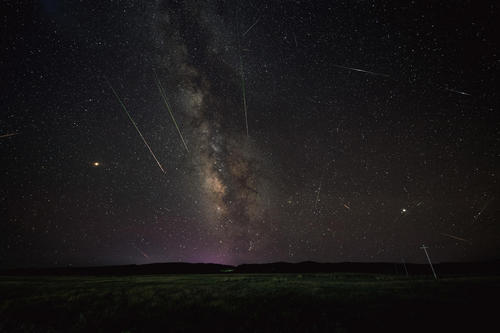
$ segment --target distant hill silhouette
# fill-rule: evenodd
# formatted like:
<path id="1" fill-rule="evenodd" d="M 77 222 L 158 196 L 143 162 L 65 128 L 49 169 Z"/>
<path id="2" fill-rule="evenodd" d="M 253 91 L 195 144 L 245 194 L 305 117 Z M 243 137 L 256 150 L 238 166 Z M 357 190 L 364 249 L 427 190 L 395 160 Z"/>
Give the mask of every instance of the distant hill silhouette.
<path id="1" fill-rule="evenodd" d="M 108 266 L 86 267 L 64 267 L 42 268 L 22 268 L 16 269 L 0 270 L 0 275 L 139 275 L 162 274 L 209 274 L 220 273 L 227 269 L 235 269 L 231 266 L 217 264 L 189 263 L 154 263 L 156 264 L 132 265 Z"/>
<path id="2" fill-rule="evenodd" d="M 307 261 L 309 262 L 294 263 L 282 262 L 259 264 L 244 264 L 237 266 L 214 264 L 192 263 L 161 263 L 138 265 L 104 266 L 92 267 L 69 267 L 35 268 L 0 269 L 0 275 L 9 276 L 74 275 L 140 275 L 163 274 L 207 274 L 230 273 L 367 273 L 384 274 L 405 275 L 406 271 L 411 275 L 423 275 L 432 274 L 428 265 L 407 263 L 406 267 L 401 263 L 356 263 L 352 262 L 334 263 L 320 263 Z M 473 275 L 500 274 L 500 261 L 493 262 L 451 263 L 440 263 L 434 265 L 436 272 L 442 275 L 449 275 L 458 274 Z"/>

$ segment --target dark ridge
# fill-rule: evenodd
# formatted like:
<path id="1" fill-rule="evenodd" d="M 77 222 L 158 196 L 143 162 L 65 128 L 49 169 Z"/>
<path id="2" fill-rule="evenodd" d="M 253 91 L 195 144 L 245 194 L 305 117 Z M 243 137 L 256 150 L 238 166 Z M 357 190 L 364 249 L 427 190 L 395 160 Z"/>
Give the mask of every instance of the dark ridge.
<path id="1" fill-rule="evenodd" d="M 189 263 L 154 263 L 156 264 L 133 265 L 108 266 L 88 267 L 64 267 L 42 268 L 23 268 L 0 270 L 0 275 L 15 275 L 28 276 L 33 275 L 37 276 L 44 275 L 83 275 L 81 276 L 90 275 L 140 275 L 163 274 L 208 274 L 221 273 L 228 269 L 232 269 L 235 267 L 218 264 Z"/>
<path id="2" fill-rule="evenodd" d="M 214 264 L 192 263 L 160 263 L 140 265 L 107 266 L 93 267 L 65 267 L 43 268 L 28 268 L 6 269 L 0 270 L 0 275 L 9 276 L 74 275 L 141 275 L 164 274 L 207 274 L 230 273 L 354 273 L 377 274 L 406 275 L 428 275 L 432 274 L 429 264 L 397 263 L 356 263 L 352 262 L 334 263 L 320 263 L 307 261 L 309 262 L 293 263 L 281 262 L 261 264 L 244 264 L 237 266 Z M 433 265 L 438 275 L 482 275 L 491 274 L 496 275 L 500 274 L 500 261 L 490 262 L 453 263 L 441 263 Z"/>

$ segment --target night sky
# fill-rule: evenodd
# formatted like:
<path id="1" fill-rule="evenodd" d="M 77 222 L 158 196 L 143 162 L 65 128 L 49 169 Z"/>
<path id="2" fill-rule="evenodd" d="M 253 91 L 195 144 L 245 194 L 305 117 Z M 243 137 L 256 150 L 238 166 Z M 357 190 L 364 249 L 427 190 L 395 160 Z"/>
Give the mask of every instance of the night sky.
<path id="1" fill-rule="evenodd" d="M 130 1 L 2 1 L 1 19 L 0 170 L 0 267 L 71 265 L 97 265 L 184 261 L 234 264 L 279 261 L 426 262 L 421 245 L 426 244 L 434 262 L 500 259 L 500 136 L 498 122 L 500 53 L 496 25 L 500 12 L 497 2 L 453 1 Z"/>

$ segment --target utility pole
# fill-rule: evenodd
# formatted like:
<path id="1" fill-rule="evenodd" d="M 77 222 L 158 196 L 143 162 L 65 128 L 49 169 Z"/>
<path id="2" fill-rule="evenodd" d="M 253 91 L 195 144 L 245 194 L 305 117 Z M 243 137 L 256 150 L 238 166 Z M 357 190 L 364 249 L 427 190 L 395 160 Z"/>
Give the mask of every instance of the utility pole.
<path id="1" fill-rule="evenodd" d="M 438 279 L 432 264 L 429 256 L 427 251 L 428 247 L 423 244 L 421 248 L 420 246 L 420 249 L 423 249 L 425 253 L 430 266 L 434 276 L 436 280 Z"/>

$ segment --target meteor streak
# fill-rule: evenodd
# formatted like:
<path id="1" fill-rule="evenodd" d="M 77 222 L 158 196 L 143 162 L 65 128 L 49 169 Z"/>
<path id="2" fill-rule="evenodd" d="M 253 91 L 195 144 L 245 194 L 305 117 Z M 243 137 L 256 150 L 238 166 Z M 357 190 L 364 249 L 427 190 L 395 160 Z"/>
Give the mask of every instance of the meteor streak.
<path id="1" fill-rule="evenodd" d="M 316 198 L 315 202 L 314 211 L 316 212 L 318 204 L 320 201 L 320 195 L 322 187 L 322 184 L 325 174 L 328 172 L 330 164 L 333 161 L 329 161 L 326 165 L 326 166 L 323 172 L 322 173 L 317 191 L 316 192 Z"/>
<path id="2" fill-rule="evenodd" d="M 241 56 L 241 54 L 239 58 L 240 60 L 240 67 L 241 77 L 242 91 L 243 103 L 245 118 L 246 132 L 248 138 L 249 135 L 248 125 L 247 108 L 246 96 L 245 87 L 245 82 L 243 69 L 243 65 Z"/>
<path id="3" fill-rule="evenodd" d="M 176 128 L 184 146 L 187 152 L 189 153 L 189 150 L 181 132 L 175 119 L 173 115 L 173 113 L 169 104 L 167 100 L 165 92 L 161 83 L 154 68 L 153 67 L 153 71 L 155 76 L 156 83 L 166 107 Z"/>
<path id="4" fill-rule="evenodd" d="M 135 245 L 133 243 L 134 248 L 140 253 L 147 259 L 150 260 L 150 258 L 145 252 Z"/>
<path id="5" fill-rule="evenodd" d="M 494 197 L 492 198 L 486 202 L 484 206 L 481 209 L 475 216 L 474 214 L 474 220 L 477 221 L 483 213 L 495 198 Z"/>
<path id="6" fill-rule="evenodd" d="M 365 73 L 372 75 L 378 76 L 389 77 L 389 75 L 381 73 L 374 72 L 361 69 L 349 67 L 333 64 L 335 65 L 332 65 L 338 68 L 354 71 Z"/>
<path id="7" fill-rule="evenodd" d="M 320 201 L 320 195 L 322 184 L 322 180 L 321 180 L 317 191 L 317 195 L 316 197 L 314 211 L 318 210 L 317 209 L 318 202 Z"/>
<path id="8" fill-rule="evenodd" d="M 260 20 L 260 16 L 256 21 L 256 22 L 251 25 L 242 35 L 243 36 L 244 36 L 257 24 Z"/>
<path id="9" fill-rule="evenodd" d="M 20 133 L 10 133 L 6 134 L 0 135 L 0 138 L 5 138 L 17 135 Z"/>
<path id="10" fill-rule="evenodd" d="M 450 92 L 452 92 L 458 94 L 467 96 L 471 96 L 472 95 L 466 92 L 460 91 L 453 89 L 445 87 L 444 89 Z"/>
<path id="11" fill-rule="evenodd" d="M 133 119 L 129 113 L 126 107 L 115 90 L 111 84 L 107 79 L 106 81 L 110 88 L 122 107 L 124 111 L 128 117 L 130 121 L 135 128 L 142 140 L 145 145 L 148 149 L 150 153 L 155 160 L 162 172 L 165 173 L 165 171 L 149 145 L 144 137 Z"/>
<path id="12" fill-rule="evenodd" d="M 243 63 L 241 55 L 242 48 L 240 35 L 239 24 L 237 24 L 238 47 L 239 51 L 240 72 L 241 76 L 242 97 L 245 119 L 246 134 L 248 138 L 249 136 L 248 124 L 247 109 L 246 95 L 245 86 L 245 81 L 243 67 Z M 258 22 L 260 18 L 242 35 L 243 36 Z"/>
<path id="13" fill-rule="evenodd" d="M 457 240 L 469 243 L 470 244 L 472 244 L 472 242 L 466 239 L 462 238 L 452 235 L 445 233 L 441 233 L 441 235 Z"/>

